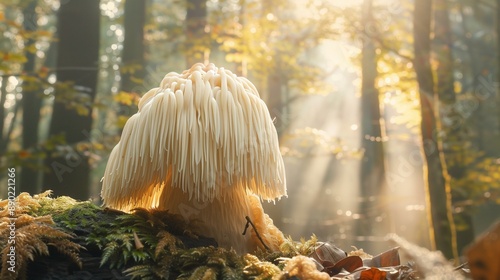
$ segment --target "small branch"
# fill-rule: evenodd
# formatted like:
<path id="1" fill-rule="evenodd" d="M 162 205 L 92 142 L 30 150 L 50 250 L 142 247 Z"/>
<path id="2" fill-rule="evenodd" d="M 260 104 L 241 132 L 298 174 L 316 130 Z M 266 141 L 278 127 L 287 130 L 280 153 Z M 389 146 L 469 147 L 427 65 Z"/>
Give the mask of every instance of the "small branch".
<path id="1" fill-rule="evenodd" d="M 466 262 L 462 264 L 455 268 L 454 267 L 454 271 L 456 271 L 460 270 L 464 268 L 468 265 L 468 262 Z"/>
<path id="2" fill-rule="evenodd" d="M 245 228 L 242 234 L 243 235 L 245 235 L 247 230 L 249 226 L 250 225 L 251 225 L 255 232 L 257 237 L 260 241 L 266 250 L 271 251 L 269 247 L 265 244 L 263 240 L 259 234 L 255 226 L 251 220 L 248 216 L 245 216 L 247 222 L 245 226 Z"/>
<path id="3" fill-rule="evenodd" d="M 356 32 L 361 33 L 371 39 L 375 41 L 381 48 L 393 53 L 398 56 L 402 58 L 411 62 L 413 62 L 415 58 L 403 54 L 399 51 L 388 45 L 383 39 L 383 34 L 377 31 L 376 34 L 369 34 L 369 32 L 367 32 L 366 28 L 362 28 L 358 27 L 356 23 L 352 20 L 348 20 L 351 25 L 354 29 Z"/>
<path id="4" fill-rule="evenodd" d="M 386 44 L 386 42 L 381 38 L 377 36 L 371 36 L 365 32 L 364 32 L 366 36 L 368 36 L 372 39 L 376 41 L 382 48 L 387 50 L 393 53 L 402 58 L 412 62 L 414 60 L 413 57 L 408 56 L 401 53 L 397 50 L 393 48 Z M 379 33 L 378 35 L 380 35 Z"/>

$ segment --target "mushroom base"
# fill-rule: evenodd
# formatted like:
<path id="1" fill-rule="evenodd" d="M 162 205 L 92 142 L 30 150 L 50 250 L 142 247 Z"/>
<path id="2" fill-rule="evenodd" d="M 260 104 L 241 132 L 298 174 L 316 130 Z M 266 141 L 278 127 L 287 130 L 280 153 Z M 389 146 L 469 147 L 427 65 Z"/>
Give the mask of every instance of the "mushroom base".
<path id="1" fill-rule="evenodd" d="M 258 248 L 264 249 L 263 242 L 272 250 L 277 250 L 284 240 L 282 232 L 274 225 L 272 220 L 268 215 L 264 213 L 260 199 L 254 194 L 248 193 L 248 191 L 237 188 L 228 188 L 224 190 L 222 196 L 211 201 L 201 202 L 194 199 L 189 199 L 189 195 L 178 188 L 170 188 L 164 190 L 160 199 L 158 208 L 167 210 L 171 213 L 180 214 L 190 226 L 193 231 L 201 235 L 214 238 L 218 242 L 219 246 L 226 248 L 232 248 L 239 253 L 253 252 Z M 246 224 L 246 215 L 252 220 L 262 241 L 259 240 L 253 228 L 248 229 L 246 235 L 242 234 Z"/>

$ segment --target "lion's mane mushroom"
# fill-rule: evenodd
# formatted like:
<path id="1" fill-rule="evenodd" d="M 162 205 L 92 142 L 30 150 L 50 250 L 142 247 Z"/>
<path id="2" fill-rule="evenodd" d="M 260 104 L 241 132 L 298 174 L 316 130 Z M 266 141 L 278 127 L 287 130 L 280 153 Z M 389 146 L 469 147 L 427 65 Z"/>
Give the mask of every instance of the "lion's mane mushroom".
<path id="1" fill-rule="evenodd" d="M 283 235 L 273 224 L 271 219 L 263 212 L 259 197 L 266 200 L 273 200 L 286 194 L 285 170 L 279 147 L 277 133 L 265 104 L 260 98 L 255 86 L 248 80 L 222 68 L 212 65 L 195 64 L 192 68 L 180 74 L 173 72 L 166 75 L 158 88 L 152 89 L 143 96 L 138 105 L 138 112 L 129 119 L 124 127 L 120 141 L 111 152 L 102 183 L 102 197 L 105 205 L 126 211 L 139 207 L 164 209 L 182 215 L 188 222 L 197 220 L 199 233 L 216 239 L 220 246 L 231 247 L 240 252 L 250 251 L 261 245 L 254 234 L 243 236 L 242 232 L 246 222 L 245 215 L 255 221 L 257 231 L 268 246 L 275 249 L 283 240 Z"/>

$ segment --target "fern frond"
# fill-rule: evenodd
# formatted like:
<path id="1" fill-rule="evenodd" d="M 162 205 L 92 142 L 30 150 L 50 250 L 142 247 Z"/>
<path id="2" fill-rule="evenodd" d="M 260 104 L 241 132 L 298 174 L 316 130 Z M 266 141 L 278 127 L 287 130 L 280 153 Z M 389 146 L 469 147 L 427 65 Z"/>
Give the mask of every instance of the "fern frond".
<path id="1" fill-rule="evenodd" d="M 132 280 L 135 279 L 155 279 L 152 266 L 148 264 L 149 265 L 139 265 L 133 266 L 125 270 L 124 271 L 124 272 L 127 277 L 131 277 Z"/>
<path id="2" fill-rule="evenodd" d="M 221 269 L 221 274 L 220 272 L 221 279 L 228 280 L 238 280 L 243 278 L 243 274 L 240 272 L 243 271 L 239 268 L 234 268 L 226 266 Z"/>
<path id="3" fill-rule="evenodd" d="M 6 199 L 0 201 L 0 217 L 8 217 L 10 213 L 9 204 L 11 208 L 14 207 L 14 212 L 18 215 L 25 214 L 31 211 L 38 209 L 40 206 L 37 199 L 34 199 L 28 192 L 23 192 L 18 195 L 15 199 L 13 206 L 11 201 Z"/>
<path id="4" fill-rule="evenodd" d="M 176 252 L 177 248 L 177 243 L 178 245 L 180 241 L 173 235 L 166 231 L 162 231 L 157 234 L 158 239 L 154 254 L 155 258 L 157 258 L 163 250 L 164 251 L 167 247 L 172 252 Z"/>
<path id="5" fill-rule="evenodd" d="M 306 240 L 305 238 L 301 238 L 299 243 L 295 241 L 290 237 L 286 237 L 284 242 L 280 246 L 280 250 L 283 256 L 292 257 L 296 255 L 308 255 L 313 252 L 318 241 L 317 237 L 313 234 L 310 239 Z"/>
<path id="6" fill-rule="evenodd" d="M 1 279 L 10 277 L 14 274 L 17 277 L 23 278 L 26 273 L 27 265 L 28 261 L 34 261 L 36 256 L 49 255 L 49 246 L 54 246 L 62 254 L 70 257 L 75 263 L 79 264 L 80 262 L 78 255 L 79 250 L 84 248 L 70 240 L 73 236 L 58 229 L 50 216 L 42 216 L 36 217 L 25 214 L 20 214 L 15 221 L 15 230 L 16 236 L 15 241 L 16 263 L 16 273 L 8 272 L 6 265 L 2 266 L 2 270 L 0 274 Z M 10 232 L 3 227 L 7 226 L 3 222 L 0 226 L 1 239 L 6 240 L 7 236 Z M 2 244 L 2 260 L 8 260 L 7 254 L 10 250 L 10 246 Z M 30 198 L 25 195 L 21 200 L 25 205 L 29 204 Z"/>
<path id="7" fill-rule="evenodd" d="M 178 279 L 197 280 L 215 280 L 217 279 L 217 275 L 216 271 L 212 268 L 208 266 L 199 266 L 191 272 L 186 272 L 182 274 L 178 277 Z"/>
<path id="8" fill-rule="evenodd" d="M 77 264 L 79 268 L 82 268 L 82 264 L 81 260 L 79 256 L 79 251 L 86 248 L 84 248 L 84 247 L 71 241 L 67 239 L 57 239 L 48 244 L 54 246 L 59 253 L 68 257 L 73 263 Z"/>
<path id="9" fill-rule="evenodd" d="M 103 253 L 101 257 L 100 267 L 101 265 L 101 267 L 109 261 L 115 258 L 118 253 L 118 251 L 120 248 L 120 247 L 117 242 L 111 241 L 106 246 L 103 251 Z M 112 266 L 111 264 L 110 267 Z"/>
<path id="10" fill-rule="evenodd" d="M 249 278 L 258 280 L 271 279 L 282 272 L 277 266 L 270 262 L 261 261 L 255 256 L 250 254 L 244 255 L 244 260 L 246 265 L 243 270 L 243 273 Z"/>

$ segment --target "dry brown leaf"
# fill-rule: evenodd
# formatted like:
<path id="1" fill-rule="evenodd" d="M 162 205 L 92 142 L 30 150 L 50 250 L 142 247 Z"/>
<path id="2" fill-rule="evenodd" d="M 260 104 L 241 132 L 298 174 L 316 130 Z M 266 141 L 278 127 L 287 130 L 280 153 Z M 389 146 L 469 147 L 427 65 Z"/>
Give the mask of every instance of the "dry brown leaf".
<path id="1" fill-rule="evenodd" d="M 370 259 L 364 259 L 363 262 L 365 266 L 372 267 L 378 267 L 376 268 L 385 267 L 396 266 L 400 265 L 399 248 L 400 247 L 395 247 L 376 256 Z"/>
<path id="2" fill-rule="evenodd" d="M 331 276 L 337 275 L 339 273 L 343 270 L 345 270 L 349 272 L 352 272 L 357 269 L 363 266 L 363 262 L 361 258 L 358 256 L 349 256 L 339 261 L 332 266 L 329 267 L 325 267 L 324 270 L 326 272 Z"/>
<path id="3" fill-rule="evenodd" d="M 347 253 L 341 249 L 332 244 L 328 242 L 318 242 L 319 245 L 315 247 L 315 250 L 308 256 L 318 261 L 321 265 L 325 267 L 334 265 L 336 263 L 347 256 Z"/>
<path id="4" fill-rule="evenodd" d="M 386 280 L 386 275 L 387 273 L 376 268 L 372 267 L 372 268 L 362 271 L 360 275 L 359 280 Z"/>

